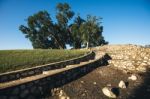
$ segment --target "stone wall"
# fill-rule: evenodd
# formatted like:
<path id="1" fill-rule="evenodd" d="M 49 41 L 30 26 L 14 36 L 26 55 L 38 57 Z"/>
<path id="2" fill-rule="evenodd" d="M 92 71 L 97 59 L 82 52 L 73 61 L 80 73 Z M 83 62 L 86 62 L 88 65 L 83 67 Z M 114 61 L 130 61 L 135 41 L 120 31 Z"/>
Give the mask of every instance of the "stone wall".
<path id="1" fill-rule="evenodd" d="M 9 81 L 23 78 L 30 76 L 31 76 L 43 73 L 43 71 L 45 71 L 57 69 L 66 67 L 66 65 L 76 64 L 80 64 L 78 63 L 89 60 L 94 58 L 95 54 L 92 52 L 89 53 L 83 56 L 76 58 L 64 61 L 57 62 L 49 64 L 47 64 L 43 65 L 30 68 L 20 70 L 4 73 L 0 74 L 0 83 Z"/>
<path id="2" fill-rule="evenodd" d="M 42 77 L 35 79 L 31 81 L 25 82 L 20 82 L 20 84 L 18 84 L 11 86 L 7 86 L 3 88 L 0 88 L 0 99 L 41 99 L 45 94 L 50 93 L 51 89 L 56 88 L 72 81 L 79 78 L 95 69 L 96 68 L 107 63 L 107 55 L 104 55 L 103 57 L 93 60 L 87 63 L 81 64 L 79 64 L 73 67 L 67 68 L 58 69 L 60 70 L 54 73 L 49 75 L 45 75 Z"/>
<path id="3" fill-rule="evenodd" d="M 133 45 L 129 44 L 131 45 L 108 45 L 100 47 L 97 47 L 97 49 L 98 49 L 107 53 L 108 53 L 108 54 L 112 59 L 113 60 L 109 60 L 109 64 L 112 66 L 117 67 L 115 68 L 120 69 L 126 72 L 146 72 L 150 67 L 150 48 L 145 48 L 141 46 Z"/>

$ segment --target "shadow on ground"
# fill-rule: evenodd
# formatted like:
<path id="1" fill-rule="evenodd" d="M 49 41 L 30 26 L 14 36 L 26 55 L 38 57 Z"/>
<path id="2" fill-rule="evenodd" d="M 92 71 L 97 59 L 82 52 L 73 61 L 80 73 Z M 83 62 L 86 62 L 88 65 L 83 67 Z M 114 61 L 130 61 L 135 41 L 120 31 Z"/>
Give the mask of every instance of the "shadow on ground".
<path id="1" fill-rule="evenodd" d="M 143 81 L 138 87 L 134 88 L 132 93 L 131 94 L 128 99 L 150 99 L 150 70 L 146 70 L 148 71 L 145 73 L 138 74 L 142 77 Z"/>
<path id="2" fill-rule="evenodd" d="M 82 77 L 86 75 L 91 72 L 97 68 L 101 66 L 107 66 L 108 64 L 108 60 L 112 59 L 111 58 L 108 54 L 105 54 L 102 59 L 102 63 L 101 61 L 96 62 L 93 67 L 93 65 L 92 65 L 86 68 L 86 72 L 82 72 L 76 73 L 78 74 L 74 77 L 71 77 L 71 74 L 70 77 L 71 79 L 68 80 L 66 74 L 65 74 L 60 77 L 55 78 L 57 79 L 53 79 L 53 82 L 51 82 L 47 83 L 44 93 L 42 96 L 42 98 L 49 97 L 48 99 L 51 97 L 51 89 L 56 88 L 58 88 L 64 86 L 64 85 L 74 81 L 81 78 Z M 83 68 L 81 68 L 77 68 L 76 67 L 77 71 L 81 71 L 79 70 Z M 57 84 L 58 79 L 60 81 L 64 81 L 62 82 Z M 53 86 L 48 86 L 51 84 L 53 84 Z"/>

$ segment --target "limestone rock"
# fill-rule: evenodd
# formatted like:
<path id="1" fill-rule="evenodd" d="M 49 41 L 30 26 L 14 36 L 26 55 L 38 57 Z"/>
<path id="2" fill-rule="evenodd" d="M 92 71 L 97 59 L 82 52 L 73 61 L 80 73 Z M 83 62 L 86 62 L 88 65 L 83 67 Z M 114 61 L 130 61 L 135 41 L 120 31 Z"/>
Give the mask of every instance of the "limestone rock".
<path id="1" fill-rule="evenodd" d="M 59 99 L 71 99 L 68 97 L 64 96 L 60 96 Z"/>
<path id="2" fill-rule="evenodd" d="M 109 45 L 103 46 L 98 49 L 103 50 L 108 53 L 108 54 L 111 58 L 112 59 L 108 61 L 109 64 L 120 70 L 126 70 L 130 72 L 145 72 L 147 68 L 150 68 L 150 50 L 149 48 L 147 49 L 141 46 L 136 45 L 132 45 L 131 44 L 127 45 Z M 141 66 L 143 67 L 138 67 Z"/>
<path id="3" fill-rule="evenodd" d="M 113 86 L 111 84 L 107 84 L 108 88 L 109 87 Z"/>
<path id="4" fill-rule="evenodd" d="M 134 75 L 130 75 L 132 76 L 128 77 L 129 80 L 133 80 L 133 81 L 137 80 L 137 77 Z"/>
<path id="5" fill-rule="evenodd" d="M 142 66 L 138 66 L 138 68 L 136 68 L 137 71 L 142 72 L 146 72 L 146 67 Z"/>
<path id="6" fill-rule="evenodd" d="M 116 94 L 113 92 L 112 93 L 112 88 L 110 87 L 104 87 L 102 90 L 102 91 L 104 94 L 105 95 L 110 98 L 117 98 Z"/>
<path id="7" fill-rule="evenodd" d="M 25 98 L 27 96 L 29 92 L 29 90 L 25 89 L 27 90 L 25 90 L 20 94 L 21 98 Z"/>
<path id="8" fill-rule="evenodd" d="M 81 83 L 84 83 L 84 81 L 81 81 Z"/>
<path id="9" fill-rule="evenodd" d="M 55 97 L 55 96 L 59 98 L 57 99 L 70 99 L 70 97 L 64 92 L 65 91 L 59 88 L 55 88 L 51 90 L 52 96 Z"/>
<path id="10" fill-rule="evenodd" d="M 47 71 L 43 71 L 44 76 L 45 75 L 49 74 L 49 72 Z"/>
<path id="11" fill-rule="evenodd" d="M 92 83 L 95 85 L 98 83 L 94 82 Z"/>
<path id="12" fill-rule="evenodd" d="M 143 63 L 140 64 L 143 66 L 147 66 L 147 64 L 143 62 Z"/>
<path id="13" fill-rule="evenodd" d="M 122 80 L 121 80 L 118 85 L 119 87 L 125 89 L 123 88 L 127 88 L 127 87 L 124 81 Z"/>

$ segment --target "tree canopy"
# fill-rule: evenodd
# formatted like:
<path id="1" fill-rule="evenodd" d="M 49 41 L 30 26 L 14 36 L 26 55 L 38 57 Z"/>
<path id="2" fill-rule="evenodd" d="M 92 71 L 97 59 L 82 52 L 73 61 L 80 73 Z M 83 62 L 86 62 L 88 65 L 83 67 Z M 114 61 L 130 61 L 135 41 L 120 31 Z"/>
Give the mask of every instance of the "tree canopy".
<path id="1" fill-rule="evenodd" d="M 81 16 L 79 15 L 77 15 L 72 23 L 68 22 L 73 18 L 74 14 L 74 12 L 72 11 L 70 6 L 66 3 L 58 3 L 56 7 L 56 12 L 57 10 L 56 17 L 57 22 L 54 23 L 51 18 L 49 13 L 46 11 L 40 11 L 37 13 L 32 15 L 27 18 L 27 26 L 23 25 L 20 25 L 19 28 L 25 36 L 27 38 L 31 41 L 33 48 L 38 49 L 36 48 L 46 49 L 50 48 L 55 49 L 64 49 L 66 48 L 66 44 L 73 46 L 73 48 L 89 47 L 99 46 L 100 45 L 107 44 L 109 43 L 105 41 L 103 36 L 102 35 L 103 27 L 101 24 L 101 18 L 97 18 L 96 16 L 87 15 L 87 18 L 85 19 L 81 18 Z"/>
<path id="2" fill-rule="evenodd" d="M 80 30 L 81 26 L 85 21 L 84 19 L 83 19 L 78 15 L 75 19 L 73 24 L 70 25 L 70 30 L 72 38 L 72 43 L 70 44 L 74 47 L 72 48 L 81 48 L 82 42 L 82 35 Z"/>

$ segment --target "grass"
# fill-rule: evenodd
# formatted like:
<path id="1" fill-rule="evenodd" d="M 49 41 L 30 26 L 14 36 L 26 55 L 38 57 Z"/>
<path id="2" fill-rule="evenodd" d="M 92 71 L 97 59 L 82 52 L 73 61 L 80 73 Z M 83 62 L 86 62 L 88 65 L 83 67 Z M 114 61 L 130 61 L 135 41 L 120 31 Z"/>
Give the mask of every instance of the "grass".
<path id="1" fill-rule="evenodd" d="M 16 70 L 20 69 L 27 68 L 39 65 L 41 65 L 49 63 L 56 62 L 69 59 L 78 57 L 85 54 L 85 53 L 89 51 L 85 50 L 60 50 L 44 49 L 45 50 L 41 49 L 38 49 L 34 50 L 0 50 L 0 73 Z"/>

